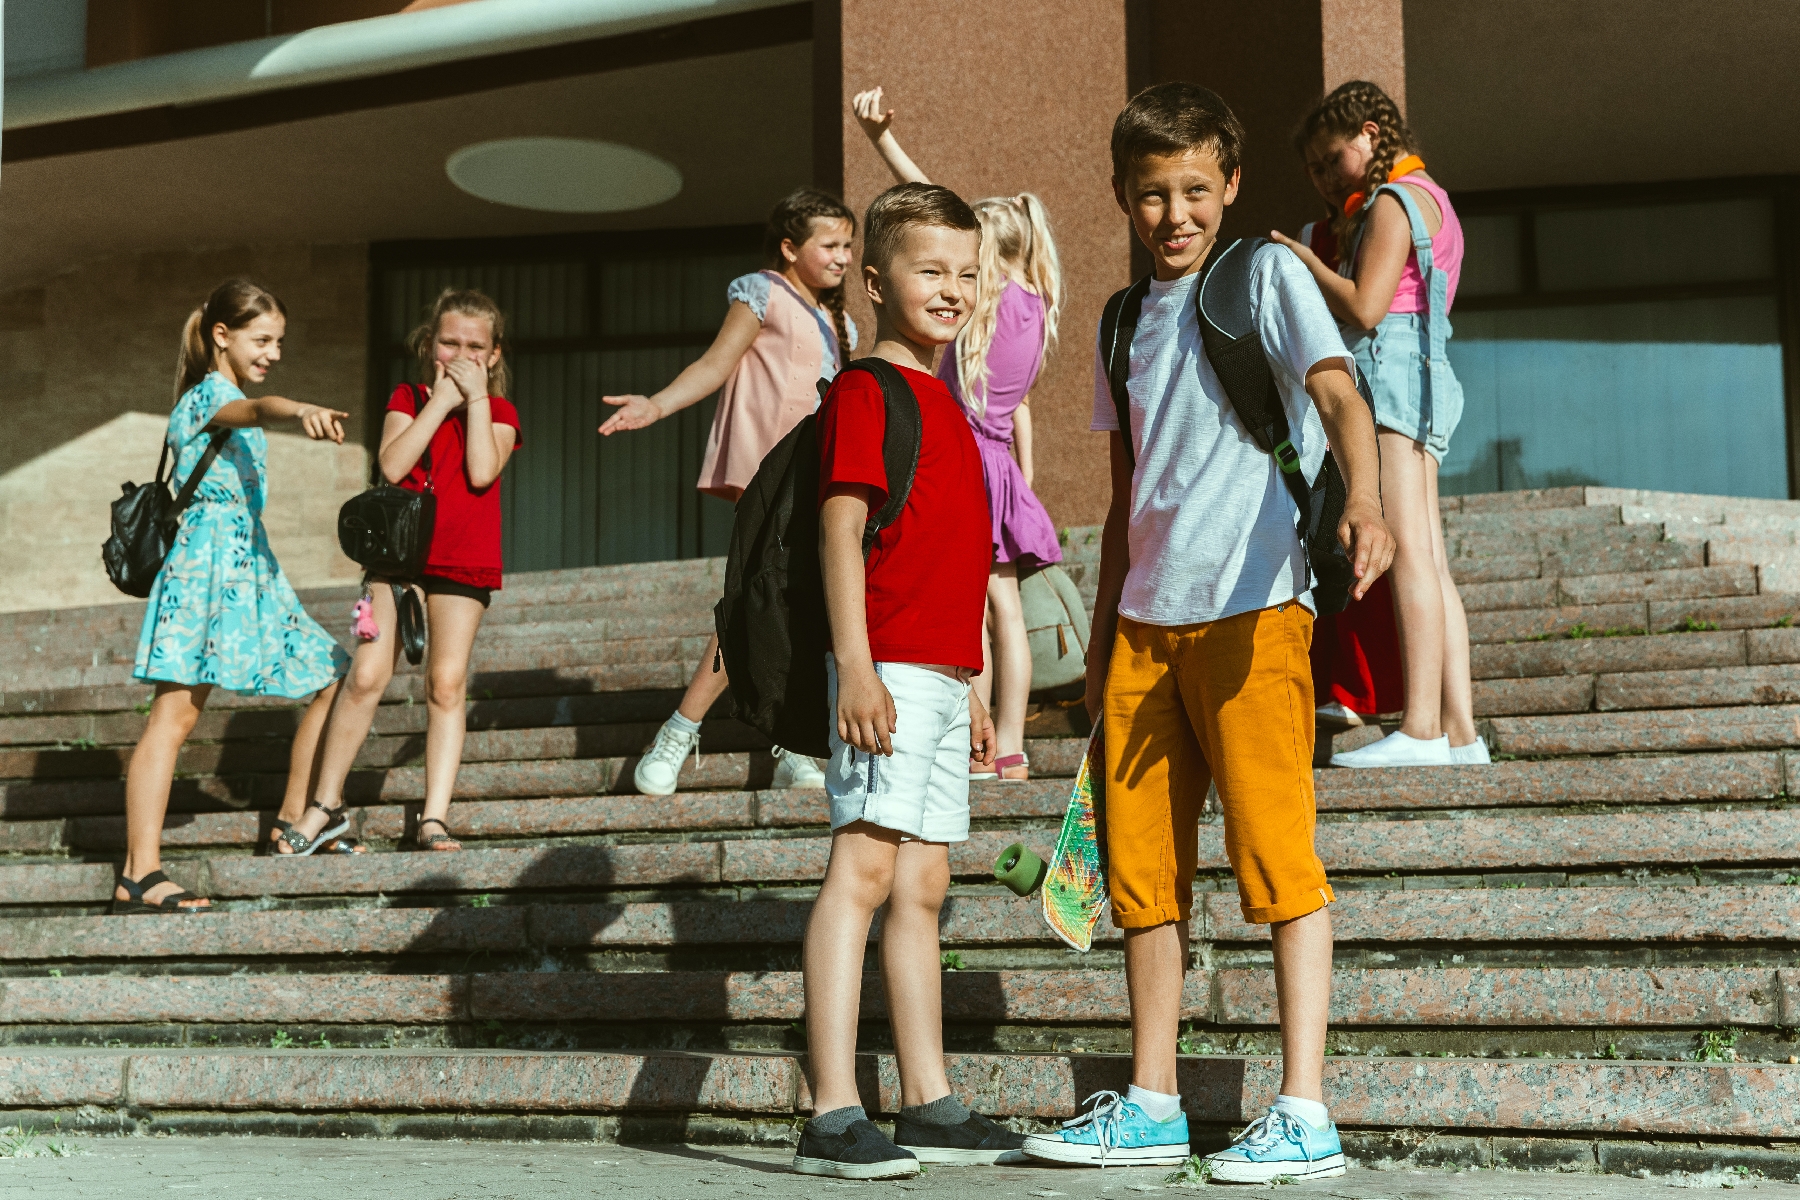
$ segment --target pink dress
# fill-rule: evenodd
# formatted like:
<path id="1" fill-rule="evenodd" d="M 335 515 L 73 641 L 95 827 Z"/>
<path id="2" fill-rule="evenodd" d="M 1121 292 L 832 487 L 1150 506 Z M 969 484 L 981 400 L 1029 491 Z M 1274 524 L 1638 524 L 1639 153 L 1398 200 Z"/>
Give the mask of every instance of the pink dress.
<path id="1" fill-rule="evenodd" d="M 805 416 L 819 407 L 818 379 L 835 377 L 839 356 L 829 320 L 810 305 L 779 272 L 767 270 L 732 281 L 727 298 L 747 302 L 762 320 L 762 328 L 722 388 L 697 485 L 701 492 L 736 502 L 750 482 L 765 455 Z"/>
<path id="2" fill-rule="evenodd" d="M 945 348 L 937 373 L 962 407 L 976 436 L 989 503 L 996 563 L 1017 562 L 1023 571 L 1062 561 L 1057 531 L 1042 504 L 1024 480 L 1022 471 L 1013 454 L 1013 416 L 1033 385 L 1042 365 L 1045 309 L 1042 298 L 1008 280 L 999 300 L 994 338 L 988 349 L 985 411 L 978 416 L 962 392 L 955 346 Z"/>

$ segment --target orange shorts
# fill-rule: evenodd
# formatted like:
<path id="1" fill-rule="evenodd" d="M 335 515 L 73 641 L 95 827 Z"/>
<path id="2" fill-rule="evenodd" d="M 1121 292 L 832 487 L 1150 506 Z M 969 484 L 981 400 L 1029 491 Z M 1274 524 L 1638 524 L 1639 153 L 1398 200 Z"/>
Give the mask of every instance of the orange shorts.
<path id="1" fill-rule="evenodd" d="M 1335 899 L 1314 848 L 1315 806 L 1312 771 L 1315 717 L 1309 657 L 1313 618 L 1303 604 L 1291 602 L 1206 623 L 1163 628 L 1120 616 L 1103 703 L 1106 788 L 1103 808 L 1108 881 L 1114 920 L 1120 928 L 1141 928 L 1190 919 L 1198 857 L 1198 824 L 1210 784 L 1215 782 L 1223 810 L 1225 844 L 1246 921 L 1265 924 L 1305 916 Z"/>

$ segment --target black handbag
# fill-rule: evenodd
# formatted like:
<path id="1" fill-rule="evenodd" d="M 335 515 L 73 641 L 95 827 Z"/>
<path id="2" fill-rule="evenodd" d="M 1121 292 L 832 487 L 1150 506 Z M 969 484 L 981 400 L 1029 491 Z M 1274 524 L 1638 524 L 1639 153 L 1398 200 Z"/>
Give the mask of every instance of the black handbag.
<path id="1" fill-rule="evenodd" d="M 175 498 L 171 499 L 165 474 L 170 450 L 165 439 L 154 482 L 140 486 L 127 481 L 122 486 L 122 496 L 111 503 L 111 534 L 102 546 L 102 560 L 111 582 L 128 596 L 147 598 L 173 544 L 179 515 L 189 505 L 197 488 L 233 430 L 228 428 L 215 431 L 205 452 Z"/>
<path id="2" fill-rule="evenodd" d="M 436 499 L 432 489 L 433 473 L 429 445 L 422 458 L 427 475 L 424 491 L 416 492 L 383 482 L 343 503 L 338 518 L 338 541 L 343 552 L 372 575 L 390 581 L 413 582 L 422 575 L 432 542 L 435 520 Z"/>

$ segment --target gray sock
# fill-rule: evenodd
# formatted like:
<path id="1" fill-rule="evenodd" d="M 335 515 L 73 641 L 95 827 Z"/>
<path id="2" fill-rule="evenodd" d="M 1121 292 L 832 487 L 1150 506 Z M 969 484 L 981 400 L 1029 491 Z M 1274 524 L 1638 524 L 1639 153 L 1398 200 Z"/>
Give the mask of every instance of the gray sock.
<path id="1" fill-rule="evenodd" d="M 952 1094 L 948 1094 L 927 1104 L 903 1107 L 900 1116 L 910 1121 L 942 1127 L 954 1127 L 970 1119 L 971 1111 Z"/>
<path id="2" fill-rule="evenodd" d="M 825 1113 L 819 1114 L 809 1120 L 808 1124 L 818 1133 L 836 1135 L 845 1133 L 850 1125 L 857 1121 L 866 1119 L 865 1109 L 859 1105 L 839 1108 Z"/>

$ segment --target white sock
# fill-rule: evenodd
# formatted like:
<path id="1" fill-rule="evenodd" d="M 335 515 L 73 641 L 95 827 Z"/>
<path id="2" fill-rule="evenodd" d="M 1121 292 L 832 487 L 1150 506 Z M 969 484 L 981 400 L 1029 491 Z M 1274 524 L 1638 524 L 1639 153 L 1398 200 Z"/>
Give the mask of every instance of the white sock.
<path id="1" fill-rule="evenodd" d="M 1307 1099 L 1282 1095 L 1277 1095 L 1274 1107 L 1301 1119 L 1318 1129 L 1324 1129 L 1329 1123 L 1328 1109 L 1323 1103 Z"/>
<path id="2" fill-rule="evenodd" d="M 1153 1121 L 1166 1122 L 1173 1119 L 1180 1111 L 1180 1096 L 1153 1092 L 1133 1084 L 1129 1087 L 1126 1099 L 1130 1103 L 1138 1107 Z"/>
<path id="3" fill-rule="evenodd" d="M 677 711 L 670 716 L 665 724 L 670 725 L 683 733 L 692 734 L 698 733 L 701 728 L 700 724 L 689 719 Z"/>

